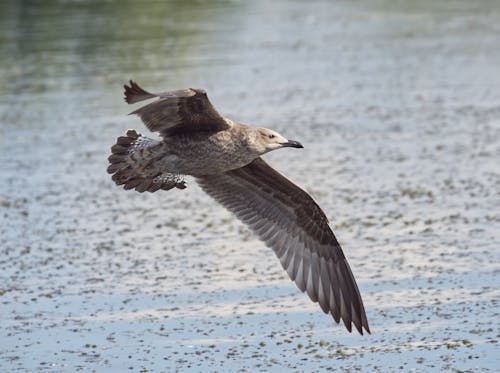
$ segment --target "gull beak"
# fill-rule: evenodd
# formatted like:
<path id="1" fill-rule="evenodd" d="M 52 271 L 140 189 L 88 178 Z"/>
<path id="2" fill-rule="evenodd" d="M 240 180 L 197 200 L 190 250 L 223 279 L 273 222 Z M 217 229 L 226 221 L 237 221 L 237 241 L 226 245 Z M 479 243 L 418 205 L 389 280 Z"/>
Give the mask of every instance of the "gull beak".
<path id="1" fill-rule="evenodd" d="M 287 142 L 281 143 L 282 147 L 290 147 L 299 148 L 303 148 L 303 146 L 300 142 L 292 140 L 288 140 Z"/>

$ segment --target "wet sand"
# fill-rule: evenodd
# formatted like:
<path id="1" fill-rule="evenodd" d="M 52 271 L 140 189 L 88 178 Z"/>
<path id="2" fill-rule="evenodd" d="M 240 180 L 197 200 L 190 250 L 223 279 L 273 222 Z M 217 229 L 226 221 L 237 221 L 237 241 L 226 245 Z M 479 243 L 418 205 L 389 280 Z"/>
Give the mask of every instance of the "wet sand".
<path id="1" fill-rule="evenodd" d="M 0 371 L 192 372 L 373 371 L 495 371 L 499 364 L 500 160 L 500 7 L 494 2 L 472 3 L 461 1 L 405 5 L 401 2 L 335 3 L 219 2 L 204 6 L 180 3 L 143 5 L 113 2 L 98 7 L 73 2 L 62 6 L 23 6 L 8 1 L 0 13 L 0 166 Z M 141 194 L 117 188 L 106 173 L 108 149 L 128 127 L 148 133 L 137 118 L 125 116 L 133 109 L 122 101 L 122 84 L 131 77 L 152 90 L 190 86 L 206 88 L 213 103 L 223 114 L 246 123 L 269 127 L 303 143 L 305 150 L 287 149 L 265 156 L 274 166 L 311 193 L 325 211 L 358 280 L 373 335 L 351 335 L 296 289 L 273 254 L 233 217 L 203 193 L 190 178 L 186 190 Z"/>

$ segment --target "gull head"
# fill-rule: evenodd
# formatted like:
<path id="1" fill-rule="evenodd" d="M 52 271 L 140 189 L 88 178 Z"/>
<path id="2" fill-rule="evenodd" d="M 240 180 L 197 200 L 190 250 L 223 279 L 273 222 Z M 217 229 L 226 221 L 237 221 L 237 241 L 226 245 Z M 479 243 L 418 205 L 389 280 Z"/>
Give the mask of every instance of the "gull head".
<path id="1" fill-rule="evenodd" d="M 285 147 L 303 148 L 302 144 L 297 141 L 287 139 L 275 131 L 265 128 L 256 128 L 256 137 L 254 145 L 256 149 L 259 154 L 263 154 L 273 150 L 279 149 Z"/>

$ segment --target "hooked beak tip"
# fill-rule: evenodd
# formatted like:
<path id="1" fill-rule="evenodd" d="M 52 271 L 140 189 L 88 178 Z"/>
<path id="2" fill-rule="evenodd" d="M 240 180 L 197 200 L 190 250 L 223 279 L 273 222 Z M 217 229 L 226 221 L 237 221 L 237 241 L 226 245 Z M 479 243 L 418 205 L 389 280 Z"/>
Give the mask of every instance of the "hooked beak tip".
<path id="1" fill-rule="evenodd" d="M 300 142 L 292 140 L 288 140 L 287 142 L 283 143 L 282 144 L 283 147 L 290 147 L 299 148 L 303 148 L 303 146 Z"/>

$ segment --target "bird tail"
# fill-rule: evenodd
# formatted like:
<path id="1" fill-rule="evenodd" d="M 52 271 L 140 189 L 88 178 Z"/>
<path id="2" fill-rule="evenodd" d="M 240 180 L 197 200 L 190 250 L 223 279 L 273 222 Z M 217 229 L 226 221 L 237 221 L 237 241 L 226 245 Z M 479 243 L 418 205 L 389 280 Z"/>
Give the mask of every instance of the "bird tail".
<path id="1" fill-rule="evenodd" d="M 158 158 L 158 146 L 160 142 L 143 136 L 134 130 L 128 130 L 125 136 L 118 137 L 115 145 L 111 147 L 112 154 L 107 158 L 110 163 L 107 169 L 108 173 L 112 174 L 112 180 L 118 185 L 124 185 L 124 189 L 134 189 L 141 193 L 146 191 L 150 192 L 154 192 L 160 189 L 167 190 L 174 188 L 185 189 L 186 185 L 184 181 L 180 175 L 173 174 L 164 172 L 155 162 Z"/>

